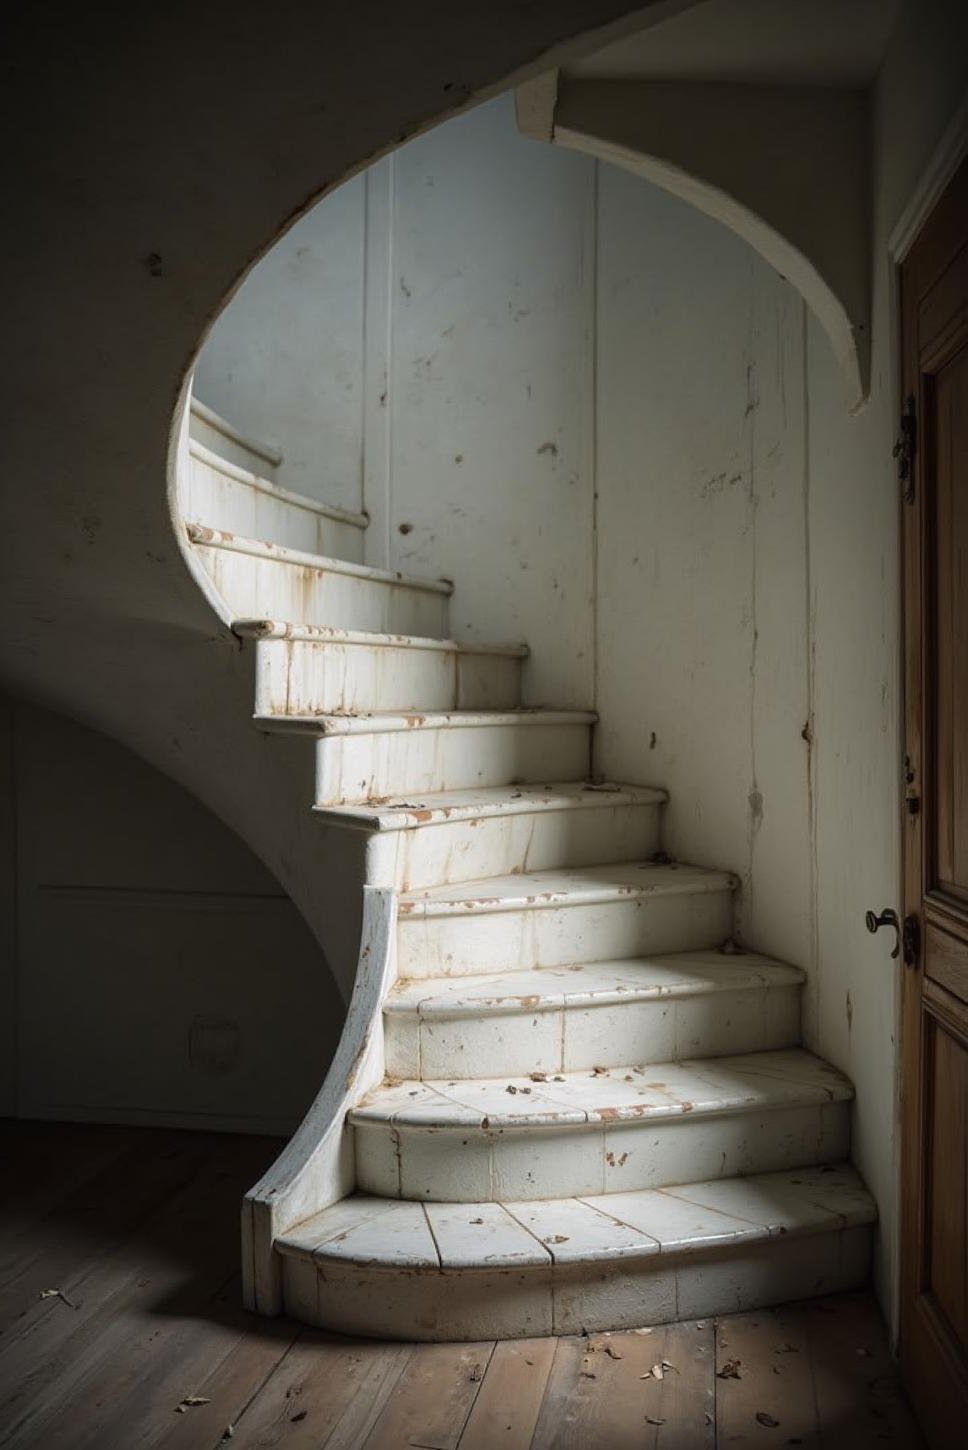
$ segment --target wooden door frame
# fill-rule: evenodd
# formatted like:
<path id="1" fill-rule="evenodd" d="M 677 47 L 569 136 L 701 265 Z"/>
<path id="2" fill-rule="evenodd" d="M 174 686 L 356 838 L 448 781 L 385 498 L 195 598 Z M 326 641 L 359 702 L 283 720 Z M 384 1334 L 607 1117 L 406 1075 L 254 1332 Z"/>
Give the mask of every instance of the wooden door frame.
<path id="1" fill-rule="evenodd" d="M 899 1004 L 900 1049 L 898 1064 L 900 1147 L 897 1162 L 899 1192 L 898 1273 L 899 1334 L 902 1369 L 920 1384 L 922 1412 L 932 1401 L 944 1406 L 946 1385 L 959 1384 L 968 1399 L 968 1376 L 962 1363 L 953 1359 L 933 1306 L 917 1295 L 924 1279 L 923 1166 L 931 1149 L 927 1137 L 930 1048 L 922 1032 L 922 1016 L 927 999 L 930 1013 L 944 1024 L 947 1014 L 942 994 L 925 991 L 922 949 L 916 966 L 903 968 Z M 903 401 L 913 396 L 919 425 L 928 417 L 928 390 L 923 384 L 922 361 L 917 330 L 918 304 L 924 283 L 939 277 L 948 258 L 946 249 L 968 204 L 968 171 L 963 169 L 968 151 L 968 102 L 942 140 L 934 160 L 892 236 L 890 246 L 894 286 L 893 333 L 898 366 L 896 397 L 899 418 Z M 924 425 L 918 427 L 911 463 L 913 497 L 901 503 L 902 753 L 907 777 L 903 795 L 926 798 L 932 785 L 925 778 L 923 726 L 926 718 L 926 693 L 935 663 L 929 603 L 925 596 L 925 560 L 932 543 L 928 491 L 930 438 Z M 924 934 L 923 905 L 929 882 L 928 848 L 922 813 L 901 800 L 902 915 L 915 914 Z M 901 286 L 901 268 L 906 263 L 915 270 L 906 289 Z M 968 921 L 968 909 L 951 911 L 963 924 Z M 934 350 L 941 356 L 950 341 L 942 338 Z M 917 1318 L 921 1338 L 912 1333 Z"/>

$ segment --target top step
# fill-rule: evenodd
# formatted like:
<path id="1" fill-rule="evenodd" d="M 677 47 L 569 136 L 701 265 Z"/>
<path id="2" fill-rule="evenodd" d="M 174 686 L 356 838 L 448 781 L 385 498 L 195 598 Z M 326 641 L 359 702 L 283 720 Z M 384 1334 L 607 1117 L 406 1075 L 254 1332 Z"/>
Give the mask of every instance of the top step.
<path id="1" fill-rule="evenodd" d="M 204 521 L 213 528 L 246 537 L 268 539 L 283 546 L 333 558 L 362 562 L 364 533 L 369 521 L 367 515 L 324 503 L 286 489 L 261 474 L 230 461 L 200 442 L 190 440 L 188 477 L 183 481 L 179 499 L 183 519 Z"/>
<path id="2" fill-rule="evenodd" d="M 349 630 L 425 636 L 445 636 L 448 631 L 448 600 L 453 591 L 452 582 L 389 571 L 250 538 L 190 521 L 185 524 L 188 536 L 229 610 L 235 618 L 268 618 L 297 620 L 302 624 Z"/>
<path id="3" fill-rule="evenodd" d="M 248 436 L 225 418 L 196 397 L 191 398 L 189 413 L 189 437 L 231 463 L 275 481 L 276 470 L 283 461 L 283 451 L 274 444 Z"/>

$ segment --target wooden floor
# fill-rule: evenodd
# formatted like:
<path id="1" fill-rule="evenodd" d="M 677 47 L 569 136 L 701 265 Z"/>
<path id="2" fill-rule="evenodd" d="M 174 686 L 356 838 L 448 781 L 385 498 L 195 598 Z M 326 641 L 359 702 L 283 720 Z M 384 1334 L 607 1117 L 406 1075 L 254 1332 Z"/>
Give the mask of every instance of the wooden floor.
<path id="1" fill-rule="evenodd" d="M 861 1450 L 888 1445 L 915 1450 L 923 1444 L 904 1402 L 877 1309 L 867 1293 L 761 1312 L 610 1336 L 437 1346 L 351 1341 L 302 1330 L 292 1322 L 256 1320 L 239 1309 L 238 1218 L 240 1195 L 276 1153 L 275 1141 L 165 1131 L 0 1123 L 3 1204 L 0 1208 L 0 1445 L 125 1450 L 135 1446 L 305 1450 L 495 1450 L 711 1450 L 715 1447 L 805 1446 L 818 1450 Z"/>

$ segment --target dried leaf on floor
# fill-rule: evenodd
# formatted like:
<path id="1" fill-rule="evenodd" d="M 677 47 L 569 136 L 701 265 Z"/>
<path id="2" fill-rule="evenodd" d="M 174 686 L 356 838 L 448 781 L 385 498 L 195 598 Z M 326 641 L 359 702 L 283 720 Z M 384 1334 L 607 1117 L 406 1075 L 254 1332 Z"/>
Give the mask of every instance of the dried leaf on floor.
<path id="1" fill-rule="evenodd" d="M 566 1242 L 569 1240 L 569 1236 L 561 1234 L 556 1234 L 547 1238 L 544 1242 L 552 1244 L 558 1244 Z"/>
<path id="2" fill-rule="evenodd" d="M 675 1366 L 666 1360 L 663 1360 L 653 1365 L 647 1374 L 640 1376 L 640 1379 L 647 1379 L 652 1378 L 660 1381 L 664 1379 L 666 1373 L 671 1371 L 679 1373 Z"/>
<path id="3" fill-rule="evenodd" d="M 57 1297 L 67 1306 L 75 1309 L 79 1306 L 73 1301 L 59 1288 L 48 1288 L 40 1291 L 39 1297 L 42 1301 L 52 1297 Z"/>
<path id="4" fill-rule="evenodd" d="M 535 1071 L 528 1074 L 530 1079 L 532 1082 L 547 1082 L 547 1075 L 545 1072 Z"/>
<path id="5" fill-rule="evenodd" d="M 767 1412 L 758 1411 L 755 1417 L 757 1422 L 762 1426 L 768 1428 L 777 1428 L 781 1422 Z"/>
<path id="6" fill-rule="evenodd" d="M 186 1395 L 176 1407 L 176 1412 L 181 1413 L 186 1413 L 189 1408 L 197 1407 L 211 1403 L 210 1398 L 196 1395 Z"/>
<path id="7" fill-rule="evenodd" d="M 716 1372 L 717 1377 L 723 1379 L 741 1379 L 740 1371 L 741 1360 L 727 1360 L 723 1365 L 721 1369 Z"/>
<path id="8" fill-rule="evenodd" d="M 660 1426 L 666 1423 L 665 1419 L 661 1417 L 657 1417 L 649 1415 L 646 1415 L 645 1419 L 647 1424 Z"/>

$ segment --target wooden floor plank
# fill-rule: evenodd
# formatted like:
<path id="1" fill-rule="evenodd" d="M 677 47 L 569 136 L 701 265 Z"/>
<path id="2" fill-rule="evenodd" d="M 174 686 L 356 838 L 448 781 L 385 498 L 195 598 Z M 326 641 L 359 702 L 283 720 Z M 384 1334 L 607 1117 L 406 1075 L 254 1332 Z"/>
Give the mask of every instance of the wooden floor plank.
<path id="1" fill-rule="evenodd" d="M 411 1446 L 424 1450 L 456 1450 L 473 1405 L 477 1397 L 494 1348 L 493 1342 L 473 1344 L 422 1344 L 415 1348 L 393 1394 L 367 1436 L 360 1444 L 359 1450 L 408 1450 Z"/>
<path id="2" fill-rule="evenodd" d="M 186 1408 L 183 1414 L 173 1409 L 168 1428 L 161 1433 L 155 1444 L 155 1450 L 199 1450 L 199 1446 L 218 1445 L 228 1438 L 236 1443 L 236 1435 L 247 1411 L 257 1399 L 299 1339 L 300 1327 L 285 1319 L 258 1320 L 241 1333 L 229 1351 L 207 1376 L 193 1378 L 194 1394 L 206 1400 L 205 1404 Z"/>
<path id="3" fill-rule="evenodd" d="M 33 1332 L 0 1356 L 0 1421 L 11 1425 L 10 1444 L 32 1444 L 42 1433 L 56 1437 L 51 1443 L 80 1444 L 78 1413 L 89 1415 L 96 1427 L 113 1422 L 115 1412 L 153 1372 L 161 1349 L 176 1344 L 182 1321 L 205 1326 L 209 1317 L 219 1326 L 221 1353 L 227 1352 L 224 1335 L 237 1337 L 244 1325 L 225 1329 L 225 1309 L 215 1301 L 219 1290 L 238 1269 L 238 1203 L 255 1161 L 261 1161 L 265 1153 L 249 1140 L 222 1140 L 218 1150 L 211 1152 L 198 1176 L 146 1221 L 126 1244 L 124 1254 L 97 1266 L 82 1285 L 81 1308 L 39 1321 Z M 232 1311 L 239 1313 L 237 1289 Z"/>
<path id="4" fill-rule="evenodd" d="M 726 1450 L 796 1444 L 808 1450 L 925 1450 L 902 1394 L 881 1316 L 869 1292 L 636 1333 L 472 1345 L 411 1345 L 355 1341 L 249 1315 L 240 1306 L 238 1215 L 242 1194 L 276 1153 L 276 1142 L 217 1135 L 0 1123 L 0 1156 L 14 1168 L 4 1179 L 14 1205 L 0 1206 L 0 1256 L 6 1230 L 8 1325 L 0 1337 L 0 1447 L 16 1450 L 270 1450 L 586 1450 Z M 40 1286 L 64 1288 L 72 1302 L 36 1297 Z M 185 1395 L 204 1402 L 178 1411 Z M 51 1167 L 61 1158 L 66 1166 L 63 1181 Z"/>
<path id="5" fill-rule="evenodd" d="M 732 1316 L 718 1320 L 716 1342 L 716 1406 L 718 1445 L 729 1448 L 789 1446 L 791 1442 L 809 1450 L 820 1450 L 821 1445 L 807 1334 L 794 1314 L 765 1310 L 750 1314 Z"/>
<path id="6" fill-rule="evenodd" d="M 74 1289 L 92 1265 L 116 1249 L 164 1200 L 186 1186 L 201 1167 L 212 1146 L 201 1134 L 154 1134 L 147 1152 L 144 1144 L 131 1144 L 36 1223 L 29 1252 L 22 1254 L 19 1271 L 10 1274 L 0 1294 L 0 1331 L 6 1332 L 19 1321 L 42 1312 L 56 1312 L 58 1306 L 39 1299 L 45 1289 L 57 1287 L 73 1302 L 77 1302 Z"/>
<path id="7" fill-rule="evenodd" d="M 665 1370 L 661 1381 L 653 1380 L 647 1407 L 646 1435 L 643 1443 L 648 1450 L 715 1450 L 716 1437 L 715 1414 L 715 1327 L 712 1320 L 671 1325 L 654 1333 L 662 1353 L 656 1355 L 656 1362 L 669 1364 L 673 1368 Z"/>
<path id="8" fill-rule="evenodd" d="M 897 1367 L 890 1354 L 886 1333 L 875 1303 L 869 1294 L 853 1294 L 804 1304 L 795 1310 L 809 1348 L 824 1450 L 881 1450 L 892 1444 L 900 1450 L 923 1450 L 924 1442 L 902 1392 Z"/>
<path id="9" fill-rule="evenodd" d="M 567 1442 L 566 1437 L 580 1408 L 582 1393 L 587 1387 L 581 1384 L 582 1375 L 595 1373 L 583 1369 L 587 1346 L 583 1337 L 568 1337 L 555 1340 L 553 1360 L 533 1437 L 531 1450 L 550 1450 L 559 1442 L 563 1450 Z"/>
<path id="10" fill-rule="evenodd" d="M 285 1450 L 317 1450 L 339 1433 L 354 1436 L 358 1445 L 393 1387 L 412 1352 L 412 1347 L 361 1340 L 339 1339 L 307 1329 L 278 1366 L 254 1401 L 235 1423 L 231 1450 L 249 1450 L 270 1445 Z"/>
<path id="11" fill-rule="evenodd" d="M 22 1273 L 27 1263 L 42 1251 L 38 1227 L 52 1216 L 58 1208 L 140 1142 L 137 1130 L 72 1124 L 22 1123 L 0 1120 L 5 1191 L 0 1204 L 0 1294 L 9 1281 Z"/>
<path id="12" fill-rule="evenodd" d="M 496 1346 L 459 1443 L 460 1450 L 527 1450 L 531 1445 L 554 1357 L 555 1341 L 548 1338 L 500 1342 Z"/>
<path id="13" fill-rule="evenodd" d="M 659 1418 L 658 1406 L 662 1385 L 652 1374 L 653 1366 L 662 1366 L 665 1331 L 660 1329 L 645 1335 L 627 1333 L 560 1340 L 534 1439 L 534 1450 L 635 1450 L 650 1444 L 655 1427 L 648 1424 L 647 1416 Z"/>

